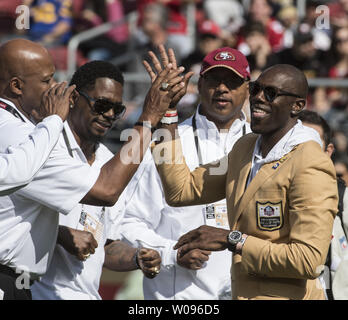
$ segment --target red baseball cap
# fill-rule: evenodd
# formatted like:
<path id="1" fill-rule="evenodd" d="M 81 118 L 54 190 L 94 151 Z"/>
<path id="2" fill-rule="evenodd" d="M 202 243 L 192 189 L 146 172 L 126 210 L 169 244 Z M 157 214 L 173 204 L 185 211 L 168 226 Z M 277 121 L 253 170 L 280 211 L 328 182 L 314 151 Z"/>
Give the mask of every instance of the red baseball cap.
<path id="1" fill-rule="evenodd" d="M 213 68 L 220 67 L 224 67 L 229 69 L 236 73 L 239 76 L 244 79 L 250 79 L 250 68 L 247 60 L 245 56 L 239 51 L 235 49 L 228 47 L 224 47 L 215 50 L 206 55 L 203 61 L 200 72 L 201 77 L 205 73 Z"/>

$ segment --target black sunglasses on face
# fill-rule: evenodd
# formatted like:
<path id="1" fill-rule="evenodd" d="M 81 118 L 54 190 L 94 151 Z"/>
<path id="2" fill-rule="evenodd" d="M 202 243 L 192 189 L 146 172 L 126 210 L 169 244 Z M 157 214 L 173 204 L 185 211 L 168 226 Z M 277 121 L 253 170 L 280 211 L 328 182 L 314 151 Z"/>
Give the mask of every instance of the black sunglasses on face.
<path id="1" fill-rule="evenodd" d="M 103 115 L 107 112 L 112 108 L 115 114 L 111 117 L 107 116 L 106 117 L 110 118 L 114 121 L 121 118 L 124 114 L 126 110 L 126 107 L 121 103 L 114 103 L 106 99 L 102 98 L 95 99 L 90 97 L 85 93 L 81 91 L 78 93 L 85 98 L 88 102 L 91 108 L 95 113 Z"/>
<path id="2" fill-rule="evenodd" d="M 301 98 L 299 95 L 291 93 L 275 87 L 273 86 L 264 86 L 259 83 L 255 81 L 249 83 L 249 90 L 250 96 L 254 96 L 257 95 L 262 89 L 265 98 L 268 102 L 272 103 L 278 96 L 291 96 L 299 98 Z"/>

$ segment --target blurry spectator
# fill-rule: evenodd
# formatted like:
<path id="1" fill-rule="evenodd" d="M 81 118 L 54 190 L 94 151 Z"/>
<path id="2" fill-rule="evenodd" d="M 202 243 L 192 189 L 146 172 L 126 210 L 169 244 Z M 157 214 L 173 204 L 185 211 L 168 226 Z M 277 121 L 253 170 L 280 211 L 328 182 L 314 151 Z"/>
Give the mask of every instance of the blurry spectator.
<path id="1" fill-rule="evenodd" d="M 190 69 L 194 71 L 197 76 L 200 70 L 201 64 L 205 56 L 210 52 L 222 46 L 223 42 L 221 38 L 221 29 L 216 23 L 211 20 L 204 20 L 199 26 L 197 30 L 197 43 L 195 51 L 191 53 L 188 57 L 183 60 L 182 63 L 186 70 Z"/>
<path id="2" fill-rule="evenodd" d="M 284 33 L 283 44 L 285 48 L 289 48 L 293 46 L 294 40 L 294 35 L 298 26 L 299 19 L 298 18 L 298 13 L 296 7 L 292 6 L 285 6 L 279 11 L 277 15 L 284 28 Z"/>
<path id="3" fill-rule="evenodd" d="M 337 27 L 348 27 L 348 0 L 337 0 L 330 3 L 328 4 L 330 15 L 330 24 Z"/>
<path id="4" fill-rule="evenodd" d="M 347 149 L 348 144 L 347 137 L 346 133 L 340 130 L 340 128 L 338 128 L 334 133 L 334 137 L 333 139 L 335 148 L 334 159 L 334 160 L 338 160 L 340 158 L 347 157 L 347 155 L 348 147 Z"/>
<path id="5" fill-rule="evenodd" d="M 167 7 L 160 3 L 149 3 L 144 8 L 140 26 L 132 37 L 129 46 L 132 49 L 126 53 L 128 61 L 127 66 L 127 72 L 141 73 L 145 74 L 145 70 L 142 63 L 144 59 L 151 63 L 148 57 L 148 51 L 152 51 L 156 54 L 158 53 L 157 49 L 159 44 L 164 44 L 166 48 L 172 48 L 176 53 L 181 51 L 169 40 L 167 30 L 168 16 L 169 12 Z M 141 111 L 140 105 L 143 101 L 146 92 L 149 86 L 148 82 L 142 83 L 139 82 L 127 88 L 128 92 L 126 92 L 128 102 L 127 107 L 131 112 L 125 115 L 125 120 L 130 123 L 134 120 L 134 123 Z M 178 58 L 178 62 L 180 65 L 180 61 Z"/>
<path id="6" fill-rule="evenodd" d="M 200 0 L 136 0 L 137 8 L 139 15 L 139 23 L 142 24 L 142 20 L 144 16 L 145 9 L 149 4 L 153 3 L 157 3 L 165 6 L 168 10 L 168 14 L 166 30 L 168 34 L 169 41 L 174 44 L 177 49 L 176 52 L 177 57 L 184 58 L 193 51 L 194 47 L 194 42 L 193 44 L 190 37 L 188 34 L 188 26 L 186 17 L 185 12 L 186 4 L 192 2 L 200 2 Z"/>
<path id="7" fill-rule="evenodd" d="M 202 62 L 204 58 L 208 53 L 213 51 L 223 46 L 223 41 L 221 37 L 221 29 L 216 23 L 211 20 L 205 20 L 198 26 L 197 35 L 197 43 L 195 51 L 182 61 L 182 66 L 184 66 L 186 70 L 194 71 L 195 76 L 198 77 L 200 72 Z M 179 121 L 180 122 L 191 116 L 194 112 L 198 103 L 198 92 L 197 83 L 189 82 L 186 95 L 181 99 L 177 106 Z"/>
<path id="8" fill-rule="evenodd" d="M 348 121 L 347 117 L 348 93 L 348 88 L 330 88 L 327 90 L 324 88 L 317 88 L 316 104 L 320 109 L 318 110 L 327 120 L 332 128 L 336 130 L 340 128 L 342 130 L 348 135 Z M 332 65 L 327 74 L 331 78 L 348 78 L 348 27 L 346 28 L 339 28 L 335 30 L 332 45 L 332 49 L 329 51 Z"/>
<path id="9" fill-rule="evenodd" d="M 234 0 L 218 0 L 220 1 L 212 0 L 205 0 L 203 4 L 204 10 L 208 19 L 213 21 L 219 26 L 222 31 L 222 38 L 229 38 L 231 34 L 237 33 L 244 24 L 244 10 L 242 5 L 238 1 Z M 230 43 L 225 45 L 230 46 Z"/>
<path id="10" fill-rule="evenodd" d="M 243 32 L 244 42 L 240 44 L 238 48 L 245 54 L 248 60 L 251 71 L 251 78 L 255 80 L 264 69 L 268 63 L 269 58 L 272 51 L 266 35 L 264 26 L 260 22 L 256 22 L 245 26 Z"/>
<path id="11" fill-rule="evenodd" d="M 334 160 L 335 169 L 336 169 L 337 176 L 341 178 L 345 181 L 346 185 L 348 185 L 348 158 L 346 155 L 345 157 L 341 157 Z"/>
<path id="12" fill-rule="evenodd" d="M 279 52 L 272 54 L 269 61 L 270 65 L 279 64 L 289 64 L 294 66 L 303 71 L 307 78 L 312 78 L 320 76 L 326 72 L 325 67 L 324 60 L 325 52 L 321 50 L 315 48 L 313 38 L 312 32 L 296 32 L 294 39 L 294 44 L 292 48 L 287 48 Z"/>
<path id="13" fill-rule="evenodd" d="M 42 43 L 45 47 L 52 47 L 66 44 L 72 35 L 72 17 L 71 0 L 24 0 L 23 4 L 30 6 L 31 20 L 30 27 L 28 31 L 28 36 L 30 40 Z"/>
<path id="14" fill-rule="evenodd" d="M 254 22 L 258 22 L 262 23 L 265 28 L 267 38 L 270 44 L 273 51 L 278 51 L 283 48 L 283 43 L 284 29 L 280 22 L 273 17 L 273 9 L 272 4 L 270 0 L 251 0 L 247 22 L 249 24 Z"/>
<path id="15" fill-rule="evenodd" d="M 299 30 L 305 33 L 310 31 L 313 35 L 314 44 L 317 49 L 328 51 L 331 45 L 330 33 L 330 29 L 318 28 L 316 24 L 317 23 L 317 19 L 321 14 L 320 10 L 317 13 L 317 7 L 323 3 L 315 0 L 306 0 L 306 8 L 305 17 L 301 23 L 300 22 Z"/>
<path id="16" fill-rule="evenodd" d="M 128 38 L 128 27 L 126 22 L 121 22 L 124 17 L 124 11 L 122 1 L 118 0 L 86 0 L 82 2 L 82 8 L 76 8 L 75 16 L 77 16 L 77 21 L 79 21 L 79 28 L 75 31 L 80 32 L 82 26 L 86 29 L 98 26 L 104 23 L 115 21 L 120 21 L 120 25 L 116 26 L 106 33 L 81 44 L 80 48 L 87 57 L 91 60 L 108 60 L 123 53 L 126 49 Z"/>
<path id="17" fill-rule="evenodd" d="M 340 28 L 335 31 L 334 35 L 332 51 L 333 55 L 333 60 L 336 63 L 330 68 L 329 73 L 329 78 L 348 78 L 348 27 Z M 334 108 L 341 109 L 345 109 L 348 103 L 348 92 L 347 88 L 343 89 L 331 89 L 328 98 Z"/>

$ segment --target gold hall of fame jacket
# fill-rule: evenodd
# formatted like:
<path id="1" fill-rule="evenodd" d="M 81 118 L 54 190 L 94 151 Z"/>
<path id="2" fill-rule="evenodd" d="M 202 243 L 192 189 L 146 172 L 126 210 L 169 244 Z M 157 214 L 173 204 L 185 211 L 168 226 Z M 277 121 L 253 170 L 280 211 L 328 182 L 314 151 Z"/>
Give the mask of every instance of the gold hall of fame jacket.
<path id="1" fill-rule="evenodd" d="M 317 142 L 309 141 L 298 145 L 280 160 L 264 164 L 246 189 L 255 142 L 258 136 L 254 134 L 248 134 L 240 139 L 229 154 L 227 173 L 221 174 L 211 174 L 216 164 L 204 165 L 190 172 L 185 163 L 182 154 L 180 140 L 175 140 L 153 146 L 153 153 L 161 179 L 168 204 L 172 206 L 187 206 L 214 202 L 226 197 L 231 230 L 238 230 L 249 235 L 243 247 L 242 255 L 234 254 L 231 271 L 233 299 L 325 299 L 324 292 L 317 278 L 323 269 L 331 238 L 333 223 L 338 207 L 338 195 L 335 171 L 332 161 L 322 150 Z M 159 146 L 162 151 L 156 150 Z"/>

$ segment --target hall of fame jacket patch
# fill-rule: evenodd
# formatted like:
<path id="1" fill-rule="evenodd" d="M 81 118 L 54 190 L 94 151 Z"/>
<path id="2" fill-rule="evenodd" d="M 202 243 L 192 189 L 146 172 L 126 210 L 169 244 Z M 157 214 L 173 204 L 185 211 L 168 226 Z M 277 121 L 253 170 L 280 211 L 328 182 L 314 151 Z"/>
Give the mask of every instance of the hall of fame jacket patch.
<path id="1" fill-rule="evenodd" d="M 272 231 L 280 229 L 283 225 L 283 214 L 282 201 L 275 203 L 271 202 L 267 202 L 261 203 L 263 202 L 256 201 L 257 226 L 262 230 L 268 231 Z"/>

